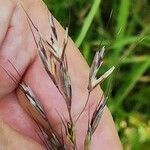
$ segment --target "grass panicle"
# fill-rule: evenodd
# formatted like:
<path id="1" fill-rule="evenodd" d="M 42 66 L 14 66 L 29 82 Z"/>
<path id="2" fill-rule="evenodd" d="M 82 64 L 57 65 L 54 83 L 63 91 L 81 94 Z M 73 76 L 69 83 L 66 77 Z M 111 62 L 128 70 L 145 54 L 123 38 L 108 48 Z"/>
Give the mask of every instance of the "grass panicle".
<path id="1" fill-rule="evenodd" d="M 85 0 L 79 1 L 69 1 L 69 3 L 65 0 L 55 0 L 53 3 L 49 0 L 44 0 L 51 12 L 64 27 L 67 21 L 68 23 L 68 10 L 71 6 L 71 16 L 70 25 L 71 29 L 70 35 L 73 40 L 76 41 L 77 46 L 81 48 L 81 52 L 89 65 L 92 63 L 92 60 L 95 49 L 99 45 L 105 45 L 108 51 L 108 54 L 104 61 L 103 67 L 99 70 L 98 76 L 114 63 L 116 72 L 114 71 L 112 93 L 110 96 L 111 100 L 108 105 L 114 118 L 115 124 L 119 133 L 119 136 L 122 142 L 124 149 L 140 149 L 149 150 L 150 144 L 150 132 L 146 132 L 149 130 L 150 110 L 150 105 L 149 101 L 150 95 L 150 75 L 150 37 L 150 0 L 129 0 L 107 1 L 93 0 L 89 1 Z M 107 94 L 107 87 L 109 81 L 102 84 L 106 96 Z M 112 9 L 114 13 L 110 13 Z"/>

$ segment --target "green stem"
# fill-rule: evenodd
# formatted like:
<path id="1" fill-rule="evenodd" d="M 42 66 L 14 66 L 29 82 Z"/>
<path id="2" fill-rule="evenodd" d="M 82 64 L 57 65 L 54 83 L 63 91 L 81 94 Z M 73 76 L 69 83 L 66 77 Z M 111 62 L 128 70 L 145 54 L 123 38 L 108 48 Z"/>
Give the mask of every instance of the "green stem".
<path id="1" fill-rule="evenodd" d="M 89 13 L 86 18 L 85 17 L 84 23 L 82 27 L 78 37 L 77 36 L 76 42 L 75 42 L 78 47 L 81 45 L 89 29 L 91 25 L 93 20 L 96 13 L 99 8 L 101 1 L 102 0 L 94 0 L 92 7 Z"/>

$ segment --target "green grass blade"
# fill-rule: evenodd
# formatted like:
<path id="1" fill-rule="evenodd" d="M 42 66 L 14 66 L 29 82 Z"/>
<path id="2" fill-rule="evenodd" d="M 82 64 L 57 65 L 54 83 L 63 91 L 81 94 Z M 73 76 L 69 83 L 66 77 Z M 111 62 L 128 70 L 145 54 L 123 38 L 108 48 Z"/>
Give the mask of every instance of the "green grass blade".
<path id="1" fill-rule="evenodd" d="M 98 10 L 101 3 L 101 0 L 94 0 L 92 7 L 89 13 L 86 18 L 85 17 L 84 23 L 78 36 L 75 43 L 77 43 L 75 44 L 79 47 L 82 43 L 91 25 L 95 15 L 97 11 Z"/>
<path id="2" fill-rule="evenodd" d="M 117 35 L 118 33 L 117 38 L 120 39 L 124 36 L 127 25 L 127 22 L 129 14 L 130 10 L 129 12 L 130 4 L 130 0 L 120 0 L 120 6 L 118 15 L 117 20 L 116 33 Z"/>
<path id="3" fill-rule="evenodd" d="M 129 15 L 130 4 L 130 0 L 120 0 L 120 5 L 119 12 L 117 18 L 116 34 L 117 38 L 116 36 L 116 43 L 118 43 L 118 41 L 119 41 L 123 38 L 125 37 L 125 33 L 127 26 L 128 23 L 127 23 Z M 123 47 L 118 47 L 120 48 L 115 49 L 114 54 L 116 57 L 113 57 L 116 59 L 118 55 L 121 51 L 122 49 L 123 51 Z"/>

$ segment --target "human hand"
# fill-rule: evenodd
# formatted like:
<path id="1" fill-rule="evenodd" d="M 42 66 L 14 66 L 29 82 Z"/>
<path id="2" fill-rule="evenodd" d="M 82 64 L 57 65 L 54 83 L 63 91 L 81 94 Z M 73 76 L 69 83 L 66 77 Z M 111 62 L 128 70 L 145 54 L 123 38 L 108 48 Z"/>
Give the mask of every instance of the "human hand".
<path id="1" fill-rule="evenodd" d="M 24 12 L 20 5 L 20 2 L 7 0 L 0 0 L 0 22 L 1 26 L 0 33 L 0 64 L 15 76 L 19 83 L 22 78 L 35 92 L 37 96 L 40 100 L 44 107 L 50 121 L 55 127 L 56 131 L 60 130 L 62 124 L 56 110 L 65 115 L 68 113 L 63 99 L 52 82 L 47 75 L 39 58 L 37 55 L 37 49 L 35 44 Z M 4 141 L 9 141 L 6 147 L 6 143 L 0 141 L 0 146 L 1 146 L 7 149 L 16 149 L 20 147 L 20 143 L 23 143 L 21 149 L 43 149 L 38 142 L 40 142 L 39 138 L 35 130 L 35 124 L 21 107 L 16 92 L 17 86 L 7 74 L 4 69 L 0 66 L 0 119 L 4 120 L 0 122 L 0 131 L 4 131 L 4 136 L 0 136 Z M 73 91 L 73 100 L 72 109 L 74 115 L 81 111 L 85 103 L 87 95 L 87 86 L 89 69 L 83 58 L 70 38 L 69 40 L 66 53 L 67 53 L 69 68 L 69 72 L 71 76 Z M 106 108 L 101 121 L 93 137 L 92 149 L 112 149 L 116 150 L 122 149 L 115 129 L 114 124 L 108 109 Z M 48 12 L 44 4 L 39 0 L 21 0 L 22 4 L 33 21 L 46 39 L 49 40 L 49 36 L 51 32 L 49 27 Z M 77 123 L 76 127 L 77 129 L 77 143 L 79 149 L 83 149 L 83 143 L 87 127 L 87 120 L 88 118 L 86 110 Z M 92 105 L 96 104 L 100 99 L 102 92 L 101 93 L 98 87 L 92 94 L 90 100 Z M 60 44 L 63 39 L 64 32 L 59 23 L 55 21 L 60 39 Z M 21 75 L 20 77 L 7 61 L 9 58 Z M 4 121 L 12 127 L 10 128 L 3 122 Z M 10 133 L 13 136 L 9 136 Z M 15 143 L 16 139 L 18 142 Z M 17 132 L 13 130 L 14 128 Z"/>

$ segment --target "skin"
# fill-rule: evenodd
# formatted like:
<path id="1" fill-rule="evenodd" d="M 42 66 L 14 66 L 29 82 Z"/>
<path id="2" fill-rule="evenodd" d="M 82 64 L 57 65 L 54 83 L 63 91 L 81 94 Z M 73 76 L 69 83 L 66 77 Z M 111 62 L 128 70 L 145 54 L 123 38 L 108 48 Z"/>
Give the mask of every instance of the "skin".
<path id="1" fill-rule="evenodd" d="M 34 42 L 33 37 L 29 28 L 25 13 L 19 4 L 22 3 L 22 4 L 38 28 L 45 39 L 49 40 L 51 31 L 49 27 L 48 13 L 49 13 L 45 5 L 39 0 L 22 0 L 19 2 L 15 0 L 0 0 L 0 65 L 7 69 L 14 75 L 18 83 L 22 79 L 30 86 L 44 107 L 48 117 L 59 134 L 62 126 L 60 118 L 56 110 L 61 114 L 67 118 L 68 117 L 65 103 L 62 97 L 46 73 L 39 57 L 38 56 L 36 46 Z M 35 124 L 20 105 L 22 98 L 22 93 L 19 91 L 17 86 L 7 74 L 1 66 L 0 69 L 0 147 L 4 150 L 10 149 L 14 150 L 18 149 L 22 150 L 26 149 L 31 150 L 35 149 L 37 150 L 44 149 L 38 136 Z M 69 66 L 69 72 L 71 77 L 73 92 L 72 112 L 73 116 L 77 116 L 84 106 L 86 100 L 89 68 L 85 61 L 71 39 L 69 39 L 66 52 Z M 101 149 L 110 150 L 121 150 L 122 148 L 112 117 L 108 109 L 106 107 L 101 121 L 92 139 L 92 150 L 97 150 Z M 77 144 L 79 149 L 83 149 L 83 143 L 87 129 L 88 113 L 88 106 L 76 125 L 77 135 Z M 91 94 L 89 103 L 90 107 L 90 111 L 94 110 L 95 106 L 102 95 L 102 91 L 98 87 Z M 60 24 L 55 19 L 55 23 L 60 43 L 61 44 L 64 38 L 64 31 Z M 19 72 L 21 76 L 18 75 L 8 62 L 8 58 L 12 62 Z"/>

